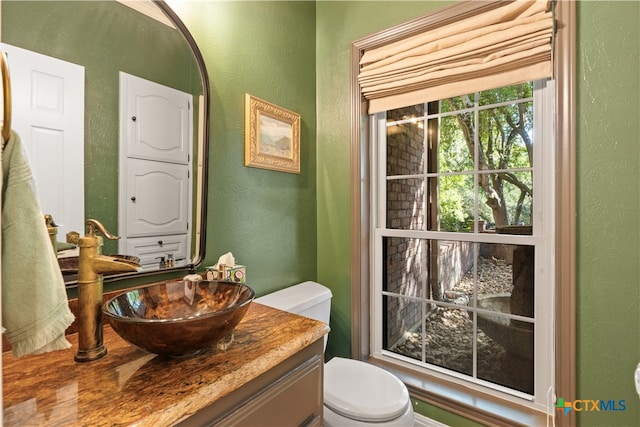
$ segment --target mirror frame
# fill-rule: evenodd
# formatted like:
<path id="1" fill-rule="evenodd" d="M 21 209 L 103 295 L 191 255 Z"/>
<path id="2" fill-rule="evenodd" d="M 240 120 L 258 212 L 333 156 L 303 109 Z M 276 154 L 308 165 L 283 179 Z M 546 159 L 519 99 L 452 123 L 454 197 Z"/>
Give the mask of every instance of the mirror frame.
<path id="1" fill-rule="evenodd" d="M 199 198 L 196 199 L 196 205 L 194 210 L 200 222 L 199 230 L 200 234 L 197 238 L 197 253 L 190 264 L 197 265 L 203 262 L 206 246 L 207 205 L 208 183 L 209 146 L 210 100 L 210 86 L 209 79 L 203 56 L 192 35 L 184 23 L 170 6 L 163 0 L 151 0 L 177 28 L 191 49 L 199 70 L 203 93 L 202 111 L 201 115 L 203 119 L 202 128 L 202 138 L 196 142 L 202 145 L 202 157 L 201 162 L 202 168 L 199 172 L 197 185 L 201 182 L 202 191 L 198 194 Z M 107 276 L 103 278 L 104 284 L 132 278 L 156 276 L 187 271 L 185 266 L 168 268 L 132 273 L 125 273 Z M 67 288 L 77 287 L 77 281 L 65 283 Z"/>

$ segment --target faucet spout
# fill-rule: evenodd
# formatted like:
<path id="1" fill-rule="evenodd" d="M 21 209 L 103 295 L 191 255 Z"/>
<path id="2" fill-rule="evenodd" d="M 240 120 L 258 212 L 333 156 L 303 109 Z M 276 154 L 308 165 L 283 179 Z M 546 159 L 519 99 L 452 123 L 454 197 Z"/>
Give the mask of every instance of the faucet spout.
<path id="1" fill-rule="evenodd" d="M 101 274 L 107 274 L 131 272 L 138 272 L 142 270 L 139 264 L 133 261 L 116 257 L 102 255 L 91 258 L 91 266 L 94 272 Z"/>
<path id="2" fill-rule="evenodd" d="M 106 256 L 102 255 L 103 240 L 101 236 L 97 236 L 95 232 L 100 231 L 109 239 L 119 239 L 110 233 L 96 220 L 87 220 L 88 231 L 86 236 L 77 238 L 77 244 L 79 248 L 78 275 L 78 350 L 73 360 L 79 362 L 86 362 L 96 360 L 104 356 L 108 352 L 103 344 L 102 327 L 103 279 L 103 273 L 111 273 L 139 271 L 140 267 L 138 263 L 123 258 Z"/>

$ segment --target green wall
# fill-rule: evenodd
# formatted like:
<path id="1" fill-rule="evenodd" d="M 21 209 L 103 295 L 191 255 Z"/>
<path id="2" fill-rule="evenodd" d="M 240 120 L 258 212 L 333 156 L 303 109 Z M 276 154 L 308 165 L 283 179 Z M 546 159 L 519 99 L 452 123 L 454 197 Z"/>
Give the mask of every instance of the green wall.
<path id="1" fill-rule="evenodd" d="M 247 280 L 258 296 L 303 281 L 316 279 L 316 135 L 315 4 L 311 2 L 261 2 L 208 1 L 175 3 L 175 8 L 190 29 L 204 56 L 211 84 L 211 126 L 206 257 L 205 265 L 214 264 L 221 255 L 231 250 L 237 262 L 247 266 Z M 244 166 L 244 124 L 245 92 L 300 114 L 301 118 L 301 173 L 293 174 Z"/>
<path id="2" fill-rule="evenodd" d="M 627 409 L 623 412 L 581 412 L 578 419 L 582 426 L 640 426 L 640 401 L 633 387 L 632 375 L 640 359 L 640 224 L 638 213 L 640 206 L 640 155 L 639 145 L 640 123 L 640 2 L 595 1 L 579 1 L 577 11 L 578 33 L 577 84 L 577 169 L 577 252 L 577 396 L 584 399 L 626 399 Z"/>
<path id="3" fill-rule="evenodd" d="M 2 2 L 2 42 L 84 66 L 85 76 L 85 217 L 99 219 L 109 231 L 117 233 L 118 211 L 119 81 L 118 71 L 122 71 L 193 94 L 202 93 L 200 80 L 194 78 L 197 68 L 190 49 L 178 32 L 115 1 L 6 1 Z M 117 242 L 105 240 L 104 253 L 117 253 Z M 197 110 L 193 113 L 197 119 Z"/>

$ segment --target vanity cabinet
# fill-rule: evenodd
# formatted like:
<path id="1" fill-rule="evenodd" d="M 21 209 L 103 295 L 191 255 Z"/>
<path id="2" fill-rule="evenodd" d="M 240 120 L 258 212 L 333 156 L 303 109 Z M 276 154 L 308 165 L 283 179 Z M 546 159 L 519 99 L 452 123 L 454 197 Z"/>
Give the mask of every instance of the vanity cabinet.
<path id="1" fill-rule="evenodd" d="M 181 358 L 165 358 L 143 352 L 124 341 L 108 325 L 104 330 L 104 344 L 108 351 L 104 358 L 88 363 L 74 362 L 78 333 L 67 335 L 73 348 L 16 359 L 8 352 L 3 353 L 3 413 L 2 425 L 6 427 L 39 426 L 45 427 L 79 425 L 91 426 L 134 425 L 140 427 L 175 426 L 226 426 L 258 427 L 321 426 L 323 410 L 323 360 L 324 338 L 329 328 L 323 323 L 252 302 L 244 318 L 236 328 L 231 344 L 222 348 L 214 348 L 196 356 Z"/>
<path id="2" fill-rule="evenodd" d="M 258 426 L 262 427 L 303 426 L 322 426 L 323 396 L 323 340 L 321 339 L 301 352 L 291 357 L 234 392 L 179 423 L 179 427 L 194 426 Z"/>

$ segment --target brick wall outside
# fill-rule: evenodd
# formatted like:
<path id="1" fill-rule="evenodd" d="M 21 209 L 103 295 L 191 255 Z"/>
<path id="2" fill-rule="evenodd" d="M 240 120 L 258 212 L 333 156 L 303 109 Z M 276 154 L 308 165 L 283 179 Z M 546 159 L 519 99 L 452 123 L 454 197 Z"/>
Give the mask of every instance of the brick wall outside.
<path id="1" fill-rule="evenodd" d="M 387 238 L 385 242 L 386 258 L 386 277 L 385 290 L 405 296 L 440 299 L 444 291 L 452 288 L 473 265 L 473 253 L 471 244 L 460 242 L 440 242 L 438 266 L 440 272 L 438 280 L 440 284 L 435 291 L 440 295 L 432 295 L 428 287 L 424 296 L 423 290 L 428 268 L 426 246 L 419 239 Z M 387 181 L 387 228 L 421 230 L 425 228 L 424 219 L 424 180 L 419 178 L 392 179 Z M 387 176 L 418 174 L 424 172 L 425 157 L 424 142 L 424 127 L 412 123 L 391 127 L 387 135 Z M 386 343 L 390 346 L 421 321 L 422 303 L 407 298 L 390 297 L 386 299 Z M 394 119 L 423 115 L 422 105 L 392 111 Z"/>

